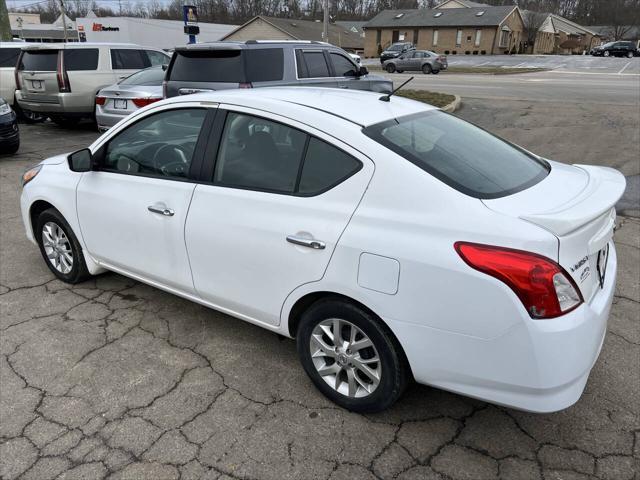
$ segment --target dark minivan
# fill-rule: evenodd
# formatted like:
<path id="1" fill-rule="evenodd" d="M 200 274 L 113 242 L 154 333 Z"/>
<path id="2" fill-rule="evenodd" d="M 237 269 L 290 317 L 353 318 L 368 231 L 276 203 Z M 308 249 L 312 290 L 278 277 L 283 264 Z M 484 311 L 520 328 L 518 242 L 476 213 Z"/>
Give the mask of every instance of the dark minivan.
<path id="1" fill-rule="evenodd" d="M 248 41 L 246 42 L 218 42 L 194 44 L 176 48 L 166 73 L 163 91 L 165 98 L 207 91 L 240 88 L 253 88 L 271 86 L 317 86 L 375 91 L 386 93 L 392 91 L 392 83 L 380 76 L 370 75 L 365 67 L 359 67 L 343 49 L 322 42 L 310 41 Z"/>

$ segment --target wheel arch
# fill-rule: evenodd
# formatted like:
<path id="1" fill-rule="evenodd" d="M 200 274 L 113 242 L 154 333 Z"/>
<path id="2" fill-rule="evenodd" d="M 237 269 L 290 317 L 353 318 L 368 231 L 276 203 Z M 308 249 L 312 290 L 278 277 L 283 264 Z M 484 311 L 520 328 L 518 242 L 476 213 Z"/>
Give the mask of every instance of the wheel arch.
<path id="1" fill-rule="evenodd" d="M 47 201 L 40 199 L 35 201 L 30 205 L 29 212 L 29 216 L 31 228 L 35 239 L 36 227 L 36 222 L 39 215 L 46 210 L 50 208 L 54 208 L 59 211 L 55 206 Z"/>

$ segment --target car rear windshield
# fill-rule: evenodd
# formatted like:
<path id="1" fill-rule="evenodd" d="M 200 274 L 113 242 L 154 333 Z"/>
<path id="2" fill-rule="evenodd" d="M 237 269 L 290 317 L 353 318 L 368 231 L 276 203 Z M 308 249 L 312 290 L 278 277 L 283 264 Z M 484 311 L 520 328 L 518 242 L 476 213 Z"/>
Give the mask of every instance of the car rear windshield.
<path id="1" fill-rule="evenodd" d="M 367 127 L 363 130 L 366 135 L 408 160 L 448 185 L 463 193 L 477 198 L 488 199 L 506 196 L 525 189 L 537 183 L 547 176 L 550 168 L 546 163 L 535 158 L 526 152 L 469 123 L 448 114 L 436 110 L 397 118 Z"/>
<path id="2" fill-rule="evenodd" d="M 227 50 L 188 50 L 176 52 L 176 56 L 170 72 L 170 80 L 190 82 L 216 82 L 239 83 L 283 80 L 283 50 L 279 48 L 265 48 L 263 49 Z"/>
<path id="3" fill-rule="evenodd" d="M 120 85 L 129 85 L 152 86 L 158 86 L 162 85 L 165 73 L 163 69 L 159 67 L 152 67 L 133 74 L 120 82 Z"/>
<path id="4" fill-rule="evenodd" d="M 20 64 L 19 69 L 30 71 L 56 71 L 57 65 L 58 49 L 51 49 L 53 50 L 29 51 L 24 51 Z"/>

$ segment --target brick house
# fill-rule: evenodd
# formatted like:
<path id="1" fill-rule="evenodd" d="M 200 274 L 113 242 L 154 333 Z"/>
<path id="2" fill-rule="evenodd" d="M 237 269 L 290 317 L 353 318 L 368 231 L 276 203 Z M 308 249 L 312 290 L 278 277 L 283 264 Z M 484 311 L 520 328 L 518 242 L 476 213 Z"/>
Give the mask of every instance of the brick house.
<path id="1" fill-rule="evenodd" d="M 379 52 L 394 42 L 403 41 L 414 43 L 418 49 L 424 49 L 452 55 L 459 54 L 465 55 L 515 53 L 522 51 L 524 39 L 524 22 L 519 9 L 515 6 L 490 6 L 463 0 L 449 0 L 432 9 L 392 10 L 384 10 L 365 25 L 365 57 L 378 57 Z"/>
<path id="2" fill-rule="evenodd" d="M 232 31 L 221 39 L 231 41 L 264 40 L 308 40 L 323 41 L 323 22 L 263 16 L 257 16 Z M 330 44 L 358 53 L 363 51 L 364 38 L 360 32 L 335 24 L 329 24 L 328 34 Z"/>
<path id="3" fill-rule="evenodd" d="M 554 14 L 548 14 L 538 31 L 533 49 L 533 54 L 581 54 L 600 44 L 600 37 L 598 33 L 586 27 L 580 25 Z"/>

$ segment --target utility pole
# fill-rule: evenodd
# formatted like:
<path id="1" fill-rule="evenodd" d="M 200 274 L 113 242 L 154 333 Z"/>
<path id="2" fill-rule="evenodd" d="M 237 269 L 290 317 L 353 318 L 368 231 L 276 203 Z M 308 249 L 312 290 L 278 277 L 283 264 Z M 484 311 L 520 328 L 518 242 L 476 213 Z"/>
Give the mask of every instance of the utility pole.
<path id="1" fill-rule="evenodd" d="M 329 41 L 328 33 L 329 17 L 329 0 L 323 0 L 323 8 L 324 12 L 323 19 L 323 41 L 328 43 Z"/>
<path id="2" fill-rule="evenodd" d="M 67 36 L 66 17 L 64 5 L 63 0 L 59 0 L 60 4 L 61 13 L 62 15 L 61 16 L 63 24 L 64 43 L 68 43 L 66 42 L 68 41 Z"/>

